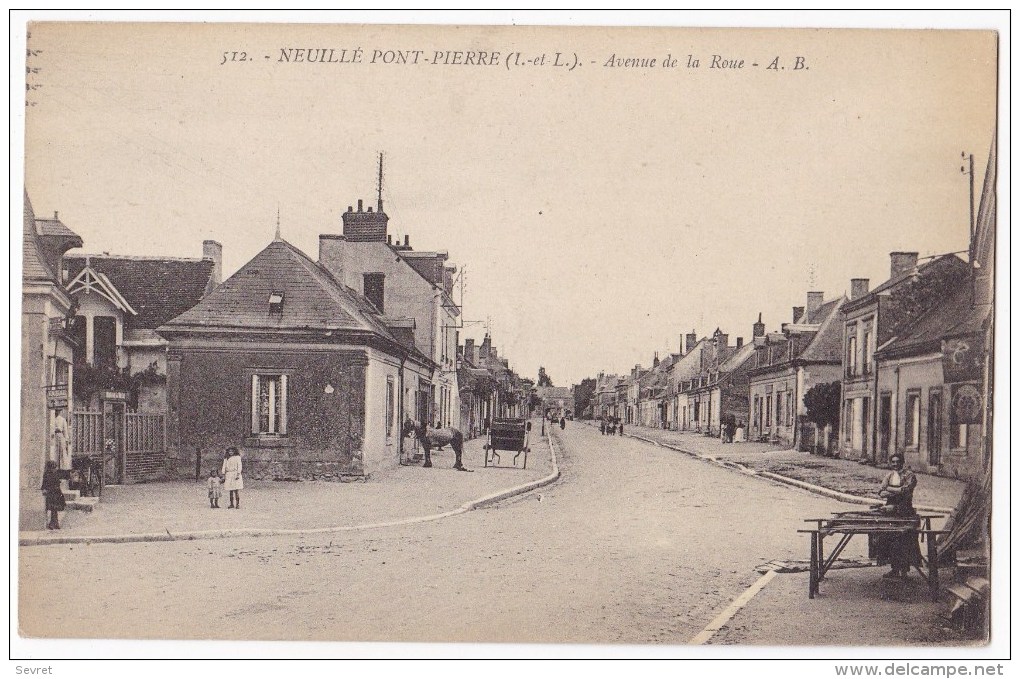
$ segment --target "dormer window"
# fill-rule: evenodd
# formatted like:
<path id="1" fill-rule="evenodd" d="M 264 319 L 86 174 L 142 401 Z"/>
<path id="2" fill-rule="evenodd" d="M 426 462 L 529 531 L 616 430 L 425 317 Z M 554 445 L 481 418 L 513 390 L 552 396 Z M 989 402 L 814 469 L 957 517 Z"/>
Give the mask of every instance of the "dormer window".
<path id="1" fill-rule="evenodd" d="M 284 299 L 284 294 L 281 292 L 274 292 L 269 295 L 269 314 L 282 314 Z"/>

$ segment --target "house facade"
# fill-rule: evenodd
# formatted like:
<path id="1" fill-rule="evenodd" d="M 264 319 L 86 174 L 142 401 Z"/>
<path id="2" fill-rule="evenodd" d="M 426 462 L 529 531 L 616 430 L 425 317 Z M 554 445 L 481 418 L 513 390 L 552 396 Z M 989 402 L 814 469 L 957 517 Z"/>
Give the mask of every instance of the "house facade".
<path id="1" fill-rule="evenodd" d="M 869 292 L 867 279 L 852 279 L 850 299 L 841 306 L 843 333 L 842 343 L 843 369 L 839 448 L 842 457 L 885 463 L 892 449 L 891 428 L 877 423 L 891 422 L 894 415 L 892 400 L 879 393 L 875 359 L 877 349 L 905 332 L 914 321 L 949 296 L 969 274 L 969 265 L 955 255 L 941 255 L 920 263 L 917 252 L 893 252 L 890 256 L 890 279 Z"/>
<path id="2" fill-rule="evenodd" d="M 156 333 L 155 329 L 194 306 L 220 283 L 222 272 L 222 246 L 217 241 L 205 240 L 202 258 L 144 257 L 103 254 L 75 254 L 65 257 L 62 270 L 62 280 L 74 303 L 74 328 L 79 347 L 74 361 L 80 372 L 89 371 L 95 384 L 86 386 L 81 383 L 76 395 L 76 410 L 93 410 L 99 407 L 99 391 L 113 389 L 107 382 L 120 381 L 128 395 L 128 407 L 135 412 L 163 413 L 166 408 L 166 340 Z"/>
<path id="3" fill-rule="evenodd" d="M 61 462 L 56 431 L 63 425 L 65 441 L 67 436 L 68 410 L 72 402 L 75 340 L 70 330 L 72 301 L 58 278 L 65 251 L 82 245 L 81 238 L 61 223 L 56 214 L 53 220 L 37 220 L 27 193 L 24 198 L 21 343 L 20 446 L 19 475 L 19 526 L 22 530 L 41 527 L 43 521 L 39 490 L 46 460 Z"/>
<path id="4" fill-rule="evenodd" d="M 804 440 L 806 431 L 804 394 L 815 385 L 840 381 L 842 377 L 841 363 L 842 321 L 840 306 L 847 301 L 845 297 L 824 301 L 822 292 L 807 292 L 806 306 L 793 308 L 792 323 L 783 324 L 781 333 L 765 333 L 754 338 L 755 359 L 754 368 L 749 371 L 749 411 L 748 440 L 764 441 L 805 450 L 828 437 L 824 431 L 817 438 L 812 428 L 809 442 Z"/>
<path id="5" fill-rule="evenodd" d="M 227 446 L 239 447 L 245 459 L 246 475 L 258 479 L 334 479 L 349 475 L 365 475 L 400 463 L 403 453 L 402 422 L 432 400 L 431 377 L 437 366 L 419 350 L 412 323 L 384 316 L 376 306 L 290 244 L 278 238 L 194 307 L 157 329 L 168 342 L 168 436 L 178 476 L 217 468 Z"/>
<path id="6" fill-rule="evenodd" d="M 574 397 L 573 390 L 569 387 L 535 387 L 535 392 L 541 401 L 540 412 L 558 420 L 559 418 L 574 417 Z"/>
<path id="7" fill-rule="evenodd" d="M 717 328 L 711 338 L 700 342 L 679 361 L 675 370 L 677 408 L 681 415 L 686 411 L 686 429 L 714 436 L 719 436 L 721 423 L 732 417 L 736 421 L 748 422 L 747 398 L 748 386 L 748 373 L 752 365 L 754 352 L 752 343 L 745 344 L 740 336 L 733 347 L 729 345 L 729 336 Z"/>
<path id="8" fill-rule="evenodd" d="M 458 385 L 457 356 L 460 309 L 453 299 L 453 279 L 456 269 L 447 264 L 449 257 L 445 251 L 414 251 L 406 235 L 403 243 L 395 242 L 388 230 L 388 220 L 380 198 L 375 210 L 358 201 L 356 211 L 351 205 L 342 216 L 342 233 L 319 235 L 319 263 L 345 286 L 368 299 L 384 317 L 408 324 L 413 328 L 416 348 L 437 366 L 426 384 L 429 399 L 421 402 L 414 418 L 443 426 L 461 427 L 460 389 Z"/>
<path id="9" fill-rule="evenodd" d="M 994 144 L 989 159 L 975 229 L 971 237 L 969 275 L 962 277 L 932 308 L 876 349 L 878 407 L 877 434 L 879 458 L 892 451 L 902 453 L 912 469 L 957 478 L 979 479 L 988 471 L 992 452 L 988 435 L 990 421 L 993 367 L 995 230 L 996 202 L 995 188 L 996 168 Z"/>

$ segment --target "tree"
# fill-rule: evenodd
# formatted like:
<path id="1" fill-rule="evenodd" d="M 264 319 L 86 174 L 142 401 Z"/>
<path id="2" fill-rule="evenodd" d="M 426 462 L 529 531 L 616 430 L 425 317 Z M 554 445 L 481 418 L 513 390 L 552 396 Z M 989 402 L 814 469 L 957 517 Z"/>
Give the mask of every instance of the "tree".
<path id="1" fill-rule="evenodd" d="M 537 386 L 542 387 L 554 387 L 553 383 L 550 378 L 546 372 L 544 367 L 539 367 Z"/>
<path id="2" fill-rule="evenodd" d="M 596 388 L 596 378 L 584 378 L 580 384 L 574 386 L 574 409 L 575 417 L 582 417 L 586 410 L 591 404 Z"/>
<path id="3" fill-rule="evenodd" d="M 806 409 L 806 418 L 819 429 L 825 431 L 831 431 L 838 430 L 840 419 L 841 383 L 837 381 L 826 383 L 820 383 L 810 388 L 804 395 L 804 402 Z M 825 435 L 823 441 L 824 452 L 828 452 L 829 435 Z"/>

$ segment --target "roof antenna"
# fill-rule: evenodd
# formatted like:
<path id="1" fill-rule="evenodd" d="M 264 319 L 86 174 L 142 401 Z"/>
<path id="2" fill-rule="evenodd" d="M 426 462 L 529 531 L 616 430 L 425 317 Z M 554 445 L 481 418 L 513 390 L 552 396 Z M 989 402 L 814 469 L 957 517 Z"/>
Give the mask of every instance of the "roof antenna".
<path id="1" fill-rule="evenodd" d="M 281 235 L 280 218 L 280 208 L 278 203 L 278 206 L 276 220 L 276 228 L 274 240 L 277 241 L 281 241 L 282 239 Z"/>
<path id="2" fill-rule="evenodd" d="M 382 213 L 383 211 L 382 189 L 383 183 L 383 153 L 380 151 L 379 156 L 378 183 L 377 188 L 378 197 L 377 200 L 377 212 Z"/>

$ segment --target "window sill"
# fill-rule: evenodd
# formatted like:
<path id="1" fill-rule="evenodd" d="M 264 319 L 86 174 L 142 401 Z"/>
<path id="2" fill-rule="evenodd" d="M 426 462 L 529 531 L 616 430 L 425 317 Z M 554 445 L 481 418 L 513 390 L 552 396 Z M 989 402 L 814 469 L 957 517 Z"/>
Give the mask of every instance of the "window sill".
<path id="1" fill-rule="evenodd" d="M 289 448 L 295 446 L 294 440 L 286 436 L 268 435 L 256 435 L 244 438 L 244 446 L 254 448 Z"/>

